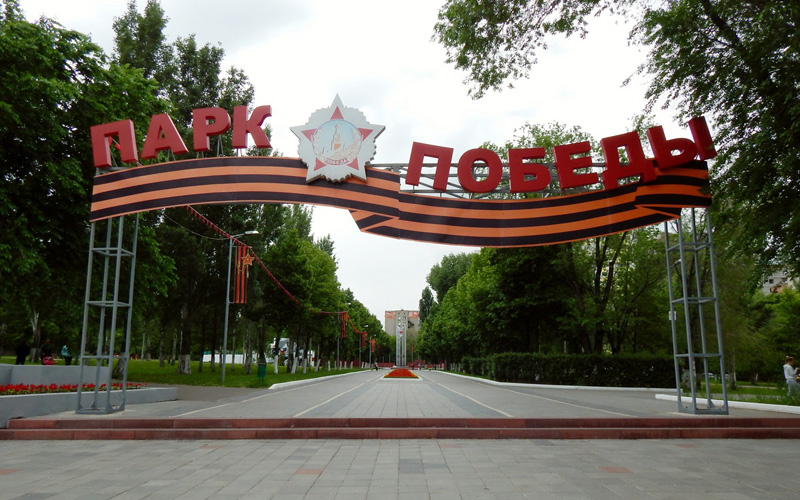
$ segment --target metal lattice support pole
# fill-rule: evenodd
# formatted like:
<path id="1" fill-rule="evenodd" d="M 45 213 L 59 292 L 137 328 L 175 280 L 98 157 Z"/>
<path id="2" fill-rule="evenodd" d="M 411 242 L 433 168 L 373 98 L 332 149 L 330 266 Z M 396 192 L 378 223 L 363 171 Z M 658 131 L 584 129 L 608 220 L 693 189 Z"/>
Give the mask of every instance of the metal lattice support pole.
<path id="1" fill-rule="evenodd" d="M 137 214 L 129 236 L 130 249 L 125 249 L 125 216 L 106 221 L 105 240 L 103 246 L 96 246 L 96 223 L 91 224 L 80 358 L 80 383 L 78 387 L 76 413 L 109 413 L 125 410 L 127 372 L 130 355 L 130 340 L 139 218 Z M 115 359 L 122 365 L 122 390 L 116 406 L 112 405 L 113 363 Z M 93 390 L 87 399 L 89 403 L 84 405 L 83 385 L 85 371 L 93 360 L 94 365 Z M 122 315 L 126 316 L 123 331 L 123 350 L 117 355 L 115 347 L 118 323 L 121 323 Z M 87 352 L 90 347 L 89 326 L 94 319 L 97 325 L 94 356 Z M 102 271 L 99 278 L 93 273 L 96 259 L 101 259 Z M 124 295 L 127 286 L 127 301 L 122 301 L 120 297 Z M 127 271 L 127 282 L 123 282 L 124 271 Z M 102 279 L 98 287 L 97 279 Z"/>
<path id="2" fill-rule="evenodd" d="M 670 240 L 669 223 L 664 223 L 664 230 L 670 311 L 669 315 L 672 335 L 678 408 L 680 412 L 699 414 L 728 414 L 728 405 L 720 314 L 711 223 L 707 209 L 702 224 L 699 228 L 697 209 L 691 208 L 687 228 L 684 227 L 684 216 L 678 217 L 676 231 L 677 243 Z M 717 360 L 722 386 L 722 404 L 718 406 L 712 399 L 710 366 L 709 361 Z M 698 407 L 696 372 L 698 361 L 702 361 L 702 379 L 704 383 L 705 408 Z M 692 398 L 685 407 L 683 400 L 681 368 L 685 366 L 688 377 L 688 388 Z M 713 327 L 717 337 L 716 352 L 709 352 L 708 331 Z M 706 255 L 709 274 L 704 277 L 701 259 Z M 681 349 L 680 324 L 685 335 L 685 351 Z M 673 276 L 675 272 L 680 285 L 680 296 L 676 290 Z M 711 325 L 709 316 L 713 316 L 713 325 Z M 683 322 L 678 319 L 681 313 Z M 708 305 L 713 306 L 709 312 Z M 678 259 L 673 259 L 677 253 Z"/>

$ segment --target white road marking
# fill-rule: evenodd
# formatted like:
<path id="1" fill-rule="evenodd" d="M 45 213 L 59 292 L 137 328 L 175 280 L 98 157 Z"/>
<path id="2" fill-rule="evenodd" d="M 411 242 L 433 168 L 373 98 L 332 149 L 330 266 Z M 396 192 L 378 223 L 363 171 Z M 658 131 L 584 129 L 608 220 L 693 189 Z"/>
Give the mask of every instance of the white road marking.
<path id="1" fill-rule="evenodd" d="M 475 403 L 491 410 L 499 413 L 507 417 L 513 417 L 513 415 L 507 413 L 501 410 L 492 407 L 480 402 L 475 399 L 450 388 L 439 382 L 438 381 L 438 385 L 458 395 L 470 400 Z"/>
<path id="2" fill-rule="evenodd" d="M 196 413 L 210 410 L 220 408 L 230 405 L 234 403 L 227 403 L 220 405 L 216 406 L 207 408 L 204 408 L 188 412 L 176 415 L 174 416 L 176 417 L 180 417 L 190 415 Z"/>
<path id="3" fill-rule="evenodd" d="M 580 405 L 572 403 L 569 403 L 541 396 L 529 394 L 524 392 L 515 391 L 510 389 L 499 387 L 495 387 L 495 388 L 514 393 L 548 401 L 574 407 L 579 408 L 602 412 L 611 414 L 623 416 L 633 416 L 628 414 L 605 410 L 594 407 Z"/>
<path id="4" fill-rule="evenodd" d="M 364 385 L 364 382 L 348 390 L 338 394 L 321 403 L 320 403 L 305 410 L 292 416 L 293 418 L 302 416 L 304 414 L 322 406 L 332 401 L 337 398 L 350 392 Z"/>

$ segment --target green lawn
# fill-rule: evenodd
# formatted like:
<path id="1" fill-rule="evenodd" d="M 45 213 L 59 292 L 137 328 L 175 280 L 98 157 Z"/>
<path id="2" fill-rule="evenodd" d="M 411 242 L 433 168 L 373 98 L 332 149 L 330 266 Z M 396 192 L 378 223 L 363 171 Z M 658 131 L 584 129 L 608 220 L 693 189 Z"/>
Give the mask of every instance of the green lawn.
<path id="1" fill-rule="evenodd" d="M 787 390 L 785 386 L 775 383 L 770 385 L 762 385 L 756 386 L 739 384 L 736 390 L 727 389 L 728 397 L 729 401 L 740 401 L 769 404 L 775 404 L 796 406 L 800 406 L 800 398 L 791 398 L 787 396 Z M 722 386 L 718 383 L 710 383 L 712 397 L 718 399 L 722 399 Z M 697 392 L 699 397 L 702 391 L 703 398 L 705 395 L 705 389 Z M 686 389 L 683 394 L 687 394 Z"/>
<path id="2" fill-rule="evenodd" d="M 128 370 L 128 381 L 152 384 L 210 386 L 241 387 L 248 387 L 252 388 L 267 387 L 273 384 L 299 380 L 303 380 L 355 371 L 361 371 L 356 369 L 351 370 L 327 371 L 322 367 L 318 373 L 309 368 L 305 375 L 300 368 L 296 374 L 287 373 L 284 367 L 280 365 L 278 374 L 273 373 L 273 364 L 268 364 L 264 381 L 260 381 L 257 375 L 257 366 L 253 365 L 252 374 L 245 374 L 244 368 L 240 365 L 227 364 L 224 385 L 221 381 L 221 367 L 217 364 L 213 373 L 210 368 L 209 363 L 204 363 L 203 371 L 199 372 L 198 362 L 192 361 L 192 374 L 177 374 L 177 362 L 174 366 L 166 363 L 162 369 L 157 360 L 147 361 L 131 360 Z M 16 359 L 12 356 L 4 356 L 0 358 L 0 363 L 13 364 Z M 63 364 L 63 361 L 59 359 L 57 364 Z"/>

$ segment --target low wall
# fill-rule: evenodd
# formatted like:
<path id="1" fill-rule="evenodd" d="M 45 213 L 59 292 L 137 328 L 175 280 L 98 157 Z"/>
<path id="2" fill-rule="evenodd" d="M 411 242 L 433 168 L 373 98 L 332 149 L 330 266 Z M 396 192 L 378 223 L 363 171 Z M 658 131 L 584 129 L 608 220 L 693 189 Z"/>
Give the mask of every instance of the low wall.
<path id="1" fill-rule="evenodd" d="M 0 428 L 6 428 L 9 419 L 39 416 L 77 410 L 77 393 L 51 393 L 49 394 L 12 395 L 0 396 Z M 126 405 L 177 400 L 177 388 L 173 387 L 166 388 L 153 388 L 129 390 L 125 391 Z M 82 406 L 87 407 L 93 402 L 94 392 L 82 392 Z M 117 406 L 121 403 L 122 391 L 111 391 L 111 406 Z M 98 396 L 100 401 L 104 402 L 105 392 L 101 392 Z"/>
<path id="2" fill-rule="evenodd" d="M 37 385 L 49 385 L 54 383 L 58 385 L 66 384 L 75 385 L 83 383 L 95 383 L 96 367 L 85 366 L 82 382 L 80 378 L 81 365 L 68 366 L 60 365 L 11 365 L 1 364 L 0 369 L 0 385 L 16 384 Z M 108 381 L 110 367 L 100 367 L 100 383 Z"/>

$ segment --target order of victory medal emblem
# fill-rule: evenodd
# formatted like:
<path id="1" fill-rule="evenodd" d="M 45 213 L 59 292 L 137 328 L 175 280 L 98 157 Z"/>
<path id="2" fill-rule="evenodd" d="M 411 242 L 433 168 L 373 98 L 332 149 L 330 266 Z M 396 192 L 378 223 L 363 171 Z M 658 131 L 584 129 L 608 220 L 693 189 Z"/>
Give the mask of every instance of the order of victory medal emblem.
<path id="1" fill-rule="evenodd" d="M 299 140 L 298 152 L 301 159 L 308 167 L 306 181 L 310 182 L 321 177 L 333 182 L 342 182 L 350 175 L 366 181 L 365 165 L 375 156 L 375 140 L 386 127 L 368 123 L 363 113 L 357 109 L 345 107 L 338 94 L 330 107 L 316 110 L 305 125 L 289 127 Z"/>

